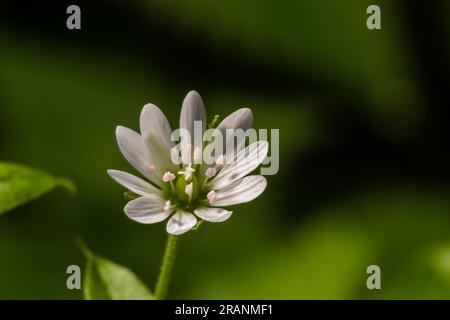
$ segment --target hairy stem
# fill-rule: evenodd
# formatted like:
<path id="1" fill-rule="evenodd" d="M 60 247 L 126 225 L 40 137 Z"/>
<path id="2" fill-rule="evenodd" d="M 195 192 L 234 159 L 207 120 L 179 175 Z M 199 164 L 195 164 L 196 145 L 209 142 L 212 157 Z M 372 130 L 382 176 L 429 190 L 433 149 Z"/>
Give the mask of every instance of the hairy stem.
<path id="1" fill-rule="evenodd" d="M 178 237 L 170 234 L 168 236 L 164 254 L 160 270 L 160 273 L 157 282 L 155 292 L 155 298 L 159 300 L 163 300 L 167 297 L 168 289 L 172 271 L 176 255 L 176 248 Z"/>

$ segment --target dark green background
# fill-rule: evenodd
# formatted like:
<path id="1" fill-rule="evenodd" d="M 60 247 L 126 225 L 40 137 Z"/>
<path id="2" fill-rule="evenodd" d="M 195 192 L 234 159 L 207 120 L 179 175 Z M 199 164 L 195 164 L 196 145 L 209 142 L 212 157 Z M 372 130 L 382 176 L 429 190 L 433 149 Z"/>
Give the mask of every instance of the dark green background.
<path id="1" fill-rule="evenodd" d="M 268 189 L 254 202 L 234 208 L 234 215 L 226 223 L 204 224 L 198 232 L 191 232 L 182 238 L 169 298 L 339 298 L 450 298 L 450 198 L 448 106 L 449 1 L 425 2 L 421 5 L 406 1 L 194 1 L 79 1 L 82 13 L 82 31 L 66 30 L 67 2 L 56 5 L 40 1 L 22 4 L 4 0 L 0 6 L 0 159 L 33 166 L 74 181 L 80 192 L 75 198 L 60 190 L 0 217 L 0 298 L 81 299 L 81 292 L 66 289 L 66 267 L 71 264 L 84 265 L 84 259 L 73 240 L 77 234 L 83 238 L 92 250 L 135 271 L 153 289 L 166 236 L 164 224 L 141 225 L 125 218 L 123 189 L 108 177 L 105 170 L 111 168 L 133 171 L 119 153 L 113 132 L 117 124 L 136 129 L 141 108 L 147 101 L 159 105 L 176 128 L 183 96 L 193 88 L 201 93 L 210 118 L 215 114 L 226 115 L 240 107 L 252 107 L 257 128 L 280 128 L 280 172 L 268 178 Z M 366 268 L 373 263 L 382 267 L 382 291 L 366 290 Z M 366 8 L 370 3 L 381 6 L 382 30 L 366 29 Z"/>

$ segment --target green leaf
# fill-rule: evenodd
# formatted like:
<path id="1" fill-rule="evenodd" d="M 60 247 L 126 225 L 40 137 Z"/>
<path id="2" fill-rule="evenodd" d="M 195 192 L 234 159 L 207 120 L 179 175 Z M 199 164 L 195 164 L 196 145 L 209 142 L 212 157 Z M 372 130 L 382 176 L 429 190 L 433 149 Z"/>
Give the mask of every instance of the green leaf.
<path id="1" fill-rule="evenodd" d="M 56 187 L 60 186 L 66 188 L 70 193 L 75 193 L 76 189 L 74 185 L 71 181 L 64 179 L 56 178 L 41 171 L 17 164 L 4 162 L 0 162 L 0 215 L 19 206 L 35 199 L 50 191 Z"/>
<path id="2" fill-rule="evenodd" d="M 94 254 L 80 241 L 78 241 L 81 248 L 87 259 L 87 263 L 84 281 L 84 296 L 86 300 L 153 300 L 154 298 L 150 291 L 140 279 L 129 269 L 104 258 Z"/>

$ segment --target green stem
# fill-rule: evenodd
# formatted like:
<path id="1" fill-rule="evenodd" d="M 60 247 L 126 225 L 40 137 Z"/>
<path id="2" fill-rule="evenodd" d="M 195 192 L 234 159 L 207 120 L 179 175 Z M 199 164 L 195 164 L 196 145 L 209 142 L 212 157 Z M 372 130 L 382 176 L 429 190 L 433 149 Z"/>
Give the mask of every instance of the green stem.
<path id="1" fill-rule="evenodd" d="M 176 247 L 178 236 L 168 235 L 168 237 L 164 254 L 160 270 L 160 273 L 157 282 L 155 292 L 155 298 L 158 300 L 162 300 L 166 298 L 168 292 L 168 288 L 175 259 L 176 253 Z"/>

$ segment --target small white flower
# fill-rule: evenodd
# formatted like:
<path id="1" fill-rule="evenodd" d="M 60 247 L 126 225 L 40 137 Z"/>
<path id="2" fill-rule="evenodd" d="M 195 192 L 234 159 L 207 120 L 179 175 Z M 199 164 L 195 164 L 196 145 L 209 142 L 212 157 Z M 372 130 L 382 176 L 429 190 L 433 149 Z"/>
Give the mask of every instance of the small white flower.
<path id="1" fill-rule="evenodd" d="M 172 160 L 180 154 L 171 138 L 172 130 L 166 118 L 160 109 L 151 103 L 143 107 L 140 118 L 140 134 L 130 129 L 120 126 L 115 130 L 119 147 L 126 160 L 142 174 L 149 182 L 128 173 L 116 170 L 108 170 L 109 174 L 114 180 L 139 196 L 127 203 L 124 210 L 128 217 L 138 222 L 148 224 L 160 222 L 170 217 L 166 229 L 168 233 L 178 235 L 191 230 L 197 223 L 197 217 L 210 222 L 219 222 L 227 220 L 233 213 L 220 207 L 248 202 L 259 196 L 266 188 L 266 179 L 260 175 L 246 176 L 258 167 L 267 155 L 268 143 L 264 141 L 256 141 L 245 148 L 238 146 L 235 163 L 225 163 L 223 155 L 218 155 L 216 160 L 217 166 L 206 168 L 203 164 L 181 163 Z M 205 131 L 206 119 L 203 101 L 197 92 L 191 90 L 183 101 L 180 119 L 180 128 L 189 130 L 193 136 L 194 121 L 201 121 Z M 228 129 L 251 129 L 253 117 L 250 109 L 244 108 L 238 110 L 227 117 L 216 128 L 223 133 Z M 190 158 L 192 145 L 181 146 L 181 155 Z M 202 150 L 196 149 L 193 157 L 197 159 Z M 224 141 L 225 146 L 230 141 Z"/>

